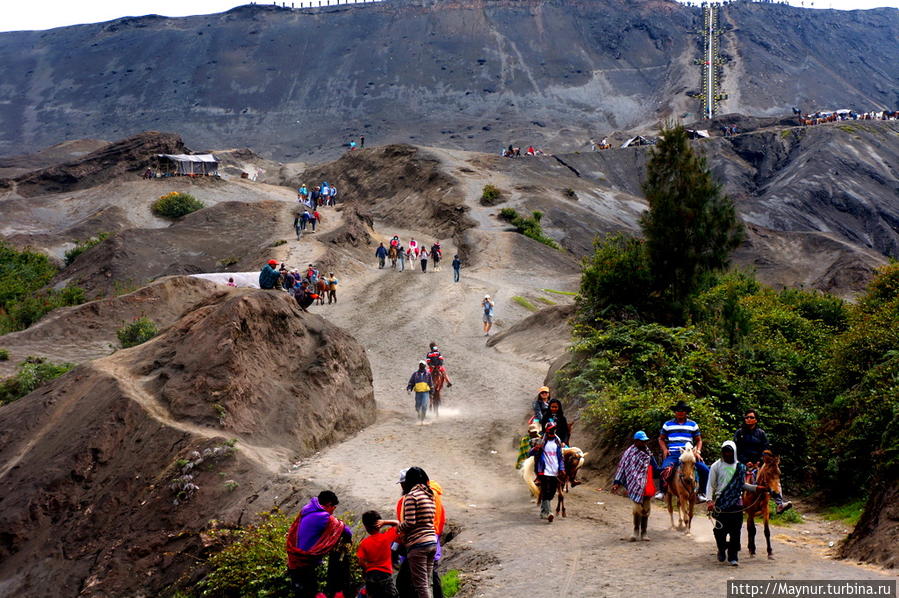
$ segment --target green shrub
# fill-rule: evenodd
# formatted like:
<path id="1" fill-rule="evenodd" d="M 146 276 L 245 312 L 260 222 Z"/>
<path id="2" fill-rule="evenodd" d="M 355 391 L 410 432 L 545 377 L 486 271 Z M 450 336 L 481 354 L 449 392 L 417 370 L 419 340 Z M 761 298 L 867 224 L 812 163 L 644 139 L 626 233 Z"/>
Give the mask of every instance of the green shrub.
<path id="1" fill-rule="evenodd" d="M 204 204 L 188 193 L 172 192 L 162 196 L 153 203 L 151 207 L 153 213 L 159 216 L 172 219 L 176 219 L 205 207 Z"/>
<path id="2" fill-rule="evenodd" d="M 481 205 L 490 206 L 496 205 L 502 201 L 503 195 L 501 190 L 492 184 L 488 184 L 483 187 L 482 195 L 480 199 Z"/>
<path id="3" fill-rule="evenodd" d="M 76 366 L 71 363 L 53 363 L 42 358 L 29 356 L 18 366 L 18 370 L 15 375 L 0 382 L 0 405 L 5 405 L 30 393 L 42 385 L 60 376 Z"/>
<path id="4" fill-rule="evenodd" d="M 79 255 L 92 248 L 100 244 L 110 236 L 108 232 L 101 232 L 96 236 L 76 243 L 75 247 L 65 252 L 65 265 L 68 266 L 72 264 Z"/>
<path id="5" fill-rule="evenodd" d="M 440 578 L 441 587 L 443 594 L 446 598 L 452 598 L 458 593 L 461 587 L 460 571 L 452 569 L 443 574 Z"/>
<path id="6" fill-rule="evenodd" d="M 142 317 L 137 319 L 133 322 L 122 327 L 117 331 L 117 337 L 123 348 L 129 348 L 143 343 L 149 340 L 158 334 L 158 330 L 156 324 L 150 319 L 146 317 Z"/>
<path id="7" fill-rule="evenodd" d="M 863 497 L 843 504 L 833 506 L 826 508 L 823 515 L 825 519 L 831 520 L 840 521 L 853 528 L 860 519 L 867 501 Z"/>
<path id="8" fill-rule="evenodd" d="M 65 287 L 60 290 L 42 290 L 59 271 L 46 255 L 28 250 L 18 251 L 0 241 L 0 335 L 26 328 L 57 307 L 76 305 L 85 301 L 84 291 L 78 287 Z"/>
<path id="9" fill-rule="evenodd" d="M 500 212 L 500 218 L 509 221 L 512 225 L 516 227 L 517 231 L 527 237 L 551 247 L 555 249 L 560 249 L 560 247 L 555 241 L 544 234 L 540 222 L 544 213 L 538 211 L 534 211 L 531 217 L 522 217 L 512 208 L 503 208 Z"/>
<path id="10" fill-rule="evenodd" d="M 648 292 L 651 277 L 644 241 L 620 234 L 594 239 L 594 252 L 592 256 L 583 260 L 580 290 L 577 299 L 580 321 L 592 326 L 604 319 L 626 319 L 630 317 L 644 318 L 652 313 L 654 306 L 654 299 Z"/>
<path id="11" fill-rule="evenodd" d="M 8 361 L 10 355 L 9 350 L 5 349 L 0 349 L 0 361 Z"/>

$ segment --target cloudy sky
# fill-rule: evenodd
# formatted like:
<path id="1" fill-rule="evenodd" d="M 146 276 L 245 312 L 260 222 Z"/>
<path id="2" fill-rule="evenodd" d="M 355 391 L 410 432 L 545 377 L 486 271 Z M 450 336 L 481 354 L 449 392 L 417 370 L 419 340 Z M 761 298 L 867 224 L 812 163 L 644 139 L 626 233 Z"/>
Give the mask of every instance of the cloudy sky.
<path id="1" fill-rule="evenodd" d="M 0 21 L 0 31 L 36 30 L 83 23 L 102 22 L 125 16 L 138 16 L 148 14 L 161 14 L 167 16 L 177 16 L 221 12 L 248 2 L 231 0 L 193 0 L 189 2 L 170 0 L 123 0 L 115 2 L 108 0 L 84 0 L 77 2 L 70 0 L 7 0 L 4 4 L 2 17 Z M 860 9 L 884 6 L 899 8 L 899 0 L 790 0 L 790 4 L 798 6 L 811 6 L 815 8 Z M 293 0 L 297 7 L 302 0 Z M 336 0 L 322 0 L 324 4 Z"/>

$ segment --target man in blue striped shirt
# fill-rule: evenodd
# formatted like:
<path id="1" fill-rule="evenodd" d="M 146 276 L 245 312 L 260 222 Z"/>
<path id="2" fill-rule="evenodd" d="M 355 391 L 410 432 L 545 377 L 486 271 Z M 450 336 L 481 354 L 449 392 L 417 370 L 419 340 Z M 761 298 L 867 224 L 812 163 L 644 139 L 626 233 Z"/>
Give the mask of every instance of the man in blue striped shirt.
<path id="1" fill-rule="evenodd" d="M 660 431 L 659 442 L 664 458 L 661 467 L 664 472 L 669 467 L 676 468 L 681 453 L 688 442 L 693 444 L 697 457 L 696 468 L 699 478 L 699 501 L 704 502 L 705 498 L 702 492 L 705 488 L 709 473 L 709 468 L 701 459 L 702 440 L 698 423 L 686 418 L 691 408 L 681 399 L 672 409 L 676 417 L 664 423 Z M 655 496 L 661 499 L 661 492 Z"/>

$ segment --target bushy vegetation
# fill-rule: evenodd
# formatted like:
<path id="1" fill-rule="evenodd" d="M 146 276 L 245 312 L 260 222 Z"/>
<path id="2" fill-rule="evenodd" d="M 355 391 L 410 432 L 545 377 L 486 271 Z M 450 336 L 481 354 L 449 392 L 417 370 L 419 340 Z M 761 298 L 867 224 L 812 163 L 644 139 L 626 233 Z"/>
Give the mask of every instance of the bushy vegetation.
<path id="1" fill-rule="evenodd" d="M 59 271 L 46 255 L 28 250 L 18 251 L 0 241 L 0 335 L 26 328 L 57 307 L 76 305 L 85 302 L 85 295 L 82 288 L 71 286 L 64 287 L 60 290 L 42 290 Z"/>
<path id="2" fill-rule="evenodd" d="M 451 569 L 444 574 L 440 579 L 442 592 L 445 598 L 451 598 L 457 595 L 461 587 L 460 571 L 453 569 Z"/>
<path id="3" fill-rule="evenodd" d="M 30 393 L 43 384 L 60 376 L 73 368 L 76 364 L 66 363 L 54 363 L 38 357 L 28 357 L 18 366 L 18 370 L 15 375 L 0 382 L 0 405 L 5 405 Z"/>
<path id="4" fill-rule="evenodd" d="M 171 192 L 158 198 L 151 206 L 153 213 L 159 216 L 172 219 L 176 219 L 205 207 L 203 203 L 190 194 L 178 192 Z"/>
<path id="5" fill-rule="evenodd" d="M 117 336 L 119 341 L 123 348 L 129 348 L 143 343 L 149 340 L 158 334 L 158 329 L 155 323 L 151 319 L 142 316 L 131 323 L 122 327 L 117 330 Z"/>
<path id="6" fill-rule="evenodd" d="M 560 249 L 560 246 L 552 239 L 544 234 L 540 223 L 543 215 L 541 211 L 534 211 L 531 217 L 526 217 L 520 216 L 514 208 L 503 208 L 500 212 L 500 218 L 509 222 L 516 228 L 518 232 L 532 239 L 551 247 L 555 249 Z"/>
<path id="7" fill-rule="evenodd" d="M 486 184 L 483 188 L 480 200 L 481 205 L 490 206 L 496 205 L 502 201 L 503 197 L 502 190 L 491 184 Z"/>
<path id="8" fill-rule="evenodd" d="M 513 296 L 513 301 L 527 310 L 533 312 L 539 309 L 528 299 L 524 297 L 520 296 Z"/>
<path id="9" fill-rule="evenodd" d="M 97 235 L 86 240 L 77 242 L 75 247 L 65 252 L 65 265 L 68 266 L 72 264 L 76 258 L 86 251 L 100 244 L 110 236 L 108 232 L 102 232 Z"/>
<path id="10" fill-rule="evenodd" d="M 292 595 L 286 572 L 287 562 L 285 547 L 285 538 L 295 516 L 275 510 L 259 513 L 257 523 L 242 528 L 214 530 L 210 533 L 228 544 L 225 548 L 211 557 L 208 562 L 209 573 L 192 589 L 181 592 L 185 596 L 208 597 L 222 597 L 239 596 L 243 598 L 256 598 Z M 355 584 L 362 585 L 362 573 L 355 559 L 358 544 L 365 535 L 361 529 L 354 529 L 353 542 L 337 550 L 347 550 L 352 557 L 351 576 Z M 318 571 L 323 588 L 327 569 L 327 557 Z M 345 513 L 339 517 L 353 527 L 355 522 L 349 514 Z"/>

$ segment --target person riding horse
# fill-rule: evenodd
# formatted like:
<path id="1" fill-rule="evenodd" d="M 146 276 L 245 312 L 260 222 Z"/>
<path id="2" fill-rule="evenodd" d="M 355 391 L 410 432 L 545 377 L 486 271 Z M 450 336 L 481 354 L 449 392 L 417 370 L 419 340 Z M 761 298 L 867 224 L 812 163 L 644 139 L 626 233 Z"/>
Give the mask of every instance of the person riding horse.
<path id="1" fill-rule="evenodd" d="M 675 417 L 663 424 L 658 441 L 662 452 L 665 457 L 661 465 L 662 471 L 662 484 L 664 488 L 678 463 L 681 453 L 688 442 L 692 443 L 697 459 L 695 466 L 698 477 L 700 492 L 697 499 L 705 502 L 706 498 L 702 493 L 707 481 L 709 469 L 701 459 L 702 439 L 698 424 L 686 417 L 692 409 L 681 399 L 677 404 L 671 407 Z M 655 497 L 661 500 L 664 492 L 659 492 Z"/>

